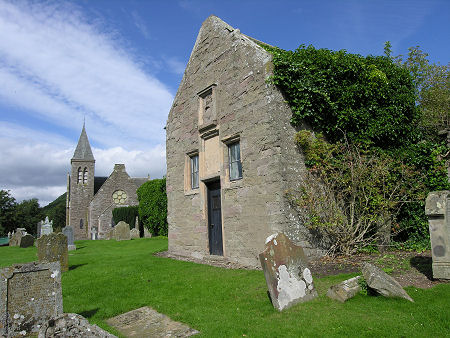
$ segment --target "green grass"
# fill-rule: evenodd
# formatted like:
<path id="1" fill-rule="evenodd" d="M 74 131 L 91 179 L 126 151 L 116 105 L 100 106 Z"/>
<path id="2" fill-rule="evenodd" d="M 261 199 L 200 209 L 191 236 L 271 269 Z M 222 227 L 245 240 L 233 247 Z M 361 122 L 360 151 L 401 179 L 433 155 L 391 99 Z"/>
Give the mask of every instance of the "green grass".
<path id="1" fill-rule="evenodd" d="M 450 296 L 450 284 L 442 284 L 427 290 L 407 288 L 407 292 L 414 298 L 415 304 L 401 299 L 392 299 L 359 295 L 343 304 L 325 297 L 327 287 L 354 275 L 339 275 L 314 280 L 320 296 L 311 302 L 300 304 L 280 313 L 273 308 L 269 301 L 263 271 L 229 270 L 153 256 L 154 252 L 167 250 L 167 238 L 154 238 L 119 242 L 111 241 L 76 241 L 77 250 L 69 252 L 70 270 L 62 275 L 64 311 L 82 314 L 94 323 L 116 334 L 104 321 L 111 317 L 144 306 L 149 306 L 200 331 L 204 337 L 290 337 L 343 336 L 440 337 L 447 336 L 450 331 L 450 312 L 447 307 Z M 0 247 L 0 267 L 36 259 L 36 248 Z"/>

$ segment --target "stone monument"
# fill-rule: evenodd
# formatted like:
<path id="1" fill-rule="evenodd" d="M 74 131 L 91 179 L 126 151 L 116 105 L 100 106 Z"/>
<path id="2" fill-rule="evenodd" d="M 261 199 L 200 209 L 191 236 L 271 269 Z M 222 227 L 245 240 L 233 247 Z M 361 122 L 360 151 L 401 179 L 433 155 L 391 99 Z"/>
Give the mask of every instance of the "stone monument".
<path id="1" fill-rule="evenodd" d="M 37 335 L 40 326 L 50 319 L 63 313 L 62 295 L 60 266 L 59 262 L 45 263 L 39 263 L 33 262 L 0 269 L 0 337 L 10 337 L 23 336 L 32 334 Z"/>
<path id="2" fill-rule="evenodd" d="M 144 225 L 144 238 L 151 238 L 152 236 L 152 235 Z"/>
<path id="3" fill-rule="evenodd" d="M 450 279 L 450 191 L 438 191 L 436 192 L 430 192 L 426 198 L 425 212 L 428 218 L 432 253 L 432 262 L 433 277 L 440 279 Z"/>
<path id="4" fill-rule="evenodd" d="M 22 248 L 25 248 L 30 247 L 34 245 L 34 238 L 33 236 L 29 234 L 26 234 L 20 238 L 20 242 L 19 246 Z"/>
<path id="5" fill-rule="evenodd" d="M 68 249 L 69 251 L 73 250 L 76 250 L 76 246 L 74 244 L 74 234 L 73 227 L 69 226 L 67 226 L 62 229 L 63 234 L 67 237 L 68 245 Z"/>
<path id="6" fill-rule="evenodd" d="M 68 271 L 68 244 L 67 237 L 62 233 L 52 233 L 48 235 L 42 235 L 37 241 L 37 248 L 38 260 L 41 262 L 49 262 L 60 261 L 61 271 L 62 272 Z"/>
<path id="7" fill-rule="evenodd" d="M 136 239 L 140 238 L 139 230 L 135 228 L 134 228 L 130 230 L 130 238 L 132 239 Z"/>
<path id="8" fill-rule="evenodd" d="M 120 221 L 114 228 L 114 239 L 117 241 L 126 240 L 130 240 L 131 238 L 130 229 L 128 224 L 123 221 Z"/>
<path id="9" fill-rule="evenodd" d="M 277 310 L 281 311 L 297 303 L 311 300 L 318 295 L 314 287 L 312 275 L 307 265 L 307 260 L 305 255 L 301 246 L 295 245 L 283 232 L 269 236 L 266 240 L 265 250 L 259 256 L 273 305 Z"/>
<path id="10" fill-rule="evenodd" d="M 46 216 L 45 221 L 41 221 L 41 227 L 40 236 L 45 235 L 49 235 L 47 234 L 53 233 L 53 221 L 49 221 L 48 216 Z"/>

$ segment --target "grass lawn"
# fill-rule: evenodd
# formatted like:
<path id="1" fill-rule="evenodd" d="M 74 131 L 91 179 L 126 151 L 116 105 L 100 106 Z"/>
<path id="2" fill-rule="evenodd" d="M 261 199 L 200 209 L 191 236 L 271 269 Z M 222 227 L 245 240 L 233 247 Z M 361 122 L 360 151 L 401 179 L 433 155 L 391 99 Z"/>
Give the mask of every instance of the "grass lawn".
<path id="1" fill-rule="evenodd" d="M 327 287 L 354 275 L 338 275 L 314 280 L 320 296 L 311 302 L 300 304 L 280 313 L 273 308 L 268 298 L 263 271 L 231 270 L 152 256 L 154 252 L 167 250 L 167 238 L 154 238 L 119 242 L 113 241 L 76 241 L 77 250 L 69 252 L 69 271 L 62 274 L 64 312 L 75 312 L 87 317 L 89 321 L 117 335 L 115 331 L 105 323 L 106 319 L 143 306 L 149 306 L 200 331 L 203 337 L 297 337 L 334 336 L 409 337 L 448 337 L 450 332 L 450 284 L 440 284 L 431 289 L 423 290 L 410 287 L 405 289 L 416 302 L 411 303 L 402 299 L 391 299 L 359 295 L 343 304 L 326 298 Z M 0 267 L 36 260 L 36 248 L 0 247 Z"/>

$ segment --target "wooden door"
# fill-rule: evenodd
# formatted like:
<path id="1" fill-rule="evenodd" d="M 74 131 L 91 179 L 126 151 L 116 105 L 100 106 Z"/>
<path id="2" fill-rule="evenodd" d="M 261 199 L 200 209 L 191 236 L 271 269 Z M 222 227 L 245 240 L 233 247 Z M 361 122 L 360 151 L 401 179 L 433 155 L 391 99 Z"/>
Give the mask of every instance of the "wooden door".
<path id="1" fill-rule="evenodd" d="M 218 180 L 207 185 L 208 195 L 208 224 L 209 244 L 210 254 L 215 255 L 223 255 L 222 229 L 221 216 L 221 196 L 220 183 Z"/>

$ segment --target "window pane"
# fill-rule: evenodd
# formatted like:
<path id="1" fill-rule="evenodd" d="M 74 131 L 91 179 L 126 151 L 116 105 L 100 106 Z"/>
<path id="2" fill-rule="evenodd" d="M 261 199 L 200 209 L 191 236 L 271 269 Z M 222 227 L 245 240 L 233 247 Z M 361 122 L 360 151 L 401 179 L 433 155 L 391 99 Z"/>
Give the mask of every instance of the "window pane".
<path id="1" fill-rule="evenodd" d="M 199 169 L 198 168 L 198 155 L 191 157 L 191 187 L 192 189 L 197 188 L 198 188 L 199 184 L 199 180 L 198 173 Z"/>
<path id="2" fill-rule="evenodd" d="M 242 169 L 240 155 L 240 145 L 239 143 L 235 143 L 230 145 L 229 146 L 229 164 L 230 176 L 230 180 L 234 180 L 242 178 Z"/>

